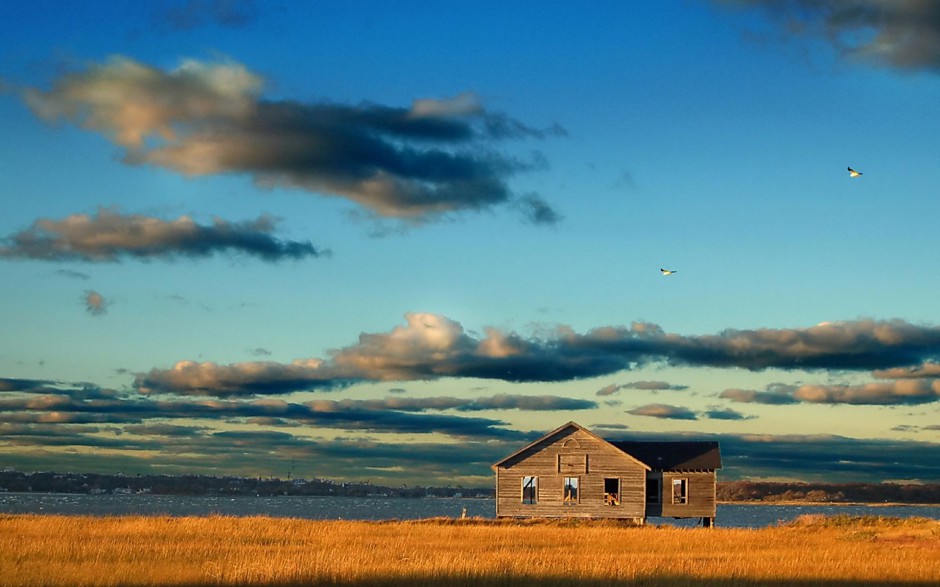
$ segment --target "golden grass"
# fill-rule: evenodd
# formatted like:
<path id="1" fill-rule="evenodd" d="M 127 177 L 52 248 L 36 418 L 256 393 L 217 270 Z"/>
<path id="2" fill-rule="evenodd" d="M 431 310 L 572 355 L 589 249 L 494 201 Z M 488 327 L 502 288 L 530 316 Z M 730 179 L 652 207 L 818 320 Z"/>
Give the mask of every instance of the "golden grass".
<path id="1" fill-rule="evenodd" d="M 926 519 L 846 518 L 803 517 L 787 525 L 761 529 L 695 529 L 660 526 L 634 527 L 603 521 L 508 522 L 476 519 L 372 522 L 220 517 L 84 517 L 14 515 L 0 517 L 0 585 L 21 586 L 187 585 L 332 585 L 389 587 L 393 585 L 534 585 L 598 587 L 608 585 L 850 585 L 938 584 L 940 580 L 940 522 Z"/>

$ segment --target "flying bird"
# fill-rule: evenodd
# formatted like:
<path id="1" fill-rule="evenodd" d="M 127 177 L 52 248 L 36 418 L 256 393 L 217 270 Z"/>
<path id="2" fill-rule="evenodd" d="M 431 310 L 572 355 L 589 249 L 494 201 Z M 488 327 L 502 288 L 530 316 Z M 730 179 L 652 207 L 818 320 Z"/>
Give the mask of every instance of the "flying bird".
<path id="1" fill-rule="evenodd" d="M 853 168 L 849 166 L 848 168 L 847 168 L 850 175 L 850 177 L 854 178 L 863 175 L 862 173 L 853 169 Z"/>
<path id="2" fill-rule="evenodd" d="M 677 272 L 676 270 L 670 270 L 662 268 L 660 270 L 662 274 L 662 275 L 666 276 L 671 275 Z"/>

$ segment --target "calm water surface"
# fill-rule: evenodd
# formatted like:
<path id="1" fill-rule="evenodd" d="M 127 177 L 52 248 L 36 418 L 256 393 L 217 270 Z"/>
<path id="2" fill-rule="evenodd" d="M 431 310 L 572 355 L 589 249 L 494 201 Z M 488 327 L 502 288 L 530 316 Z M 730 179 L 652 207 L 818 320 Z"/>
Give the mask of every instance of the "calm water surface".
<path id="1" fill-rule="evenodd" d="M 465 508 L 467 517 L 495 518 L 495 501 L 491 499 L 432 498 L 414 499 L 373 497 L 365 498 L 343 497 L 295 497 L 291 496 L 255 497 L 49 494 L 29 493 L 0 493 L 0 513 L 17 513 L 108 516 L 133 515 L 206 516 L 210 515 L 287 517 L 309 519 L 383 520 L 390 519 L 417 519 L 435 517 L 460 517 Z M 774 525 L 807 514 L 837 515 L 841 514 L 895 517 L 925 517 L 940 520 L 940 506 L 750 505 L 718 505 L 717 526 L 755 528 Z M 674 520 L 666 518 L 651 518 L 648 523 L 684 526 L 696 526 L 699 520 Z"/>

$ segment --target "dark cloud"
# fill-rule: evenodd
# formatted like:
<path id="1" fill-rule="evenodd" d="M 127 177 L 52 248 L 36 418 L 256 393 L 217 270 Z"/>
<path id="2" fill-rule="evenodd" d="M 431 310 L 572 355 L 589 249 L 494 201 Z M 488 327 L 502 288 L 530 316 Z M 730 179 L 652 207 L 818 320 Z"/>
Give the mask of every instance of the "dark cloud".
<path id="1" fill-rule="evenodd" d="M 718 473 L 721 480 L 754 479 L 785 479 L 834 483 L 847 482 L 882 482 L 896 480 L 912 480 L 935 484 L 940 478 L 940 443 L 853 438 L 831 435 L 757 435 L 681 433 L 663 434 L 634 432 L 620 434 L 610 440 L 711 440 L 720 442 L 723 469 Z"/>
<path id="2" fill-rule="evenodd" d="M 337 388 L 353 382 L 430 380 L 447 377 L 467 377 L 522 382 L 553 382 L 595 377 L 656 363 L 678 366 L 702 366 L 726 368 L 808 370 L 866 370 L 921 363 L 940 354 L 940 328 L 897 321 L 858 320 L 853 322 L 829 323 L 802 329 L 727 330 L 715 335 L 687 336 L 667 333 L 654 324 L 636 323 L 629 327 L 601 327 L 580 335 L 562 326 L 549 335 L 527 338 L 516 333 L 487 329 L 483 337 L 472 336 L 457 322 L 436 314 L 412 313 L 405 316 L 408 325 L 396 327 L 389 333 L 361 334 L 357 344 L 333 351 L 329 359 L 303 359 L 287 364 L 268 362 L 237 363 L 228 365 L 183 361 L 168 369 L 155 369 L 137 376 L 134 387 L 146 393 L 206 394 L 224 396 L 285 393 L 290 391 Z M 742 401 L 743 393 L 730 391 L 726 397 Z M 758 396 L 767 403 L 787 397 Z"/>
<path id="3" fill-rule="evenodd" d="M 353 479 L 381 478 L 433 484 L 492 484 L 490 465 L 535 439 L 557 424 L 538 431 L 524 432 L 501 430 L 499 421 L 388 412 L 343 405 L 342 401 L 307 405 L 268 400 L 263 402 L 203 401 L 160 402 L 147 398 L 80 400 L 66 397 L 55 402 L 29 394 L 0 401 L 0 445 L 5 446 L 4 464 L 26 470 L 135 471 L 247 475 L 285 473 L 296 461 L 299 475 Z M 935 482 L 940 478 L 940 443 L 849 438 L 829 435 L 749 435 L 629 432 L 623 424 L 596 424 L 592 429 L 611 440 L 715 440 L 720 442 L 723 464 L 721 480 L 770 478 L 836 482 L 876 482 L 905 479 Z M 452 439 L 444 442 L 407 442 L 313 438 L 320 428 L 381 432 L 446 433 Z M 212 424 L 232 421 L 255 428 L 220 431 Z M 4 379 L 8 387 L 35 389 L 41 385 L 21 384 L 22 380 Z M 292 432 L 265 430 L 262 426 L 279 426 L 285 422 L 293 426 Z M 68 414 L 87 417 L 78 423 L 58 418 Z M 30 421 L 15 417 L 24 413 L 38 416 Z M 108 449 L 106 453 L 77 449 Z M 182 418 L 193 424 L 179 424 Z"/>
<path id="4" fill-rule="evenodd" d="M 132 425 L 124 426 L 122 430 L 125 433 L 143 436 L 155 436 L 176 438 L 179 437 L 188 437 L 204 435 L 208 428 L 204 426 L 177 425 L 161 423 L 159 424 L 150 424 Z"/>
<path id="5" fill-rule="evenodd" d="M 216 218 L 211 225 L 200 225 L 185 215 L 171 221 L 139 215 L 125 215 L 114 209 L 101 208 L 95 215 L 75 214 L 62 220 L 42 219 L 35 221 L 29 229 L 12 235 L 0 241 L 0 258 L 55 261 L 113 262 L 126 258 L 145 259 L 171 259 L 179 257 L 207 257 L 220 252 L 234 252 L 254 256 L 267 261 L 275 261 L 328 255 L 329 251 L 318 250 L 308 242 L 281 240 L 272 236 L 276 223 L 270 216 L 262 216 L 253 221 L 231 222 Z"/>
<path id="6" fill-rule="evenodd" d="M 110 302 L 103 297 L 99 292 L 92 290 L 86 290 L 83 297 L 87 312 L 94 316 L 100 316 L 106 314 L 109 306 Z"/>
<path id="7" fill-rule="evenodd" d="M 655 403 L 642 406 L 625 412 L 632 415 L 651 417 L 663 419 L 694 420 L 698 419 L 696 413 L 684 407 Z"/>
<path id="8" fill-rule="evenodd" d="M 45 388 L 45 394 L 33 390 L 30 395 L 18 394 L 13 397 L 0 397 L 0 423 L 82 423 L 141 424 L 148 422 L 182 419 L 193 421 L 246 421 L 259 418 L 276 418 L 305 425 L 364 432 L 411 433 L 436 433 L 459 438 L 508 439 L 529 438 L 528 434 L 504 428 L 505 422 L 494 419 L 454 415 L 414 413 L 434 410 L 459 409 L 466 406 L 469 411 L 484 409 L 472 401 L 463 401 L 452 398 L 427 398 L 423 400 L 404 400 L 397 398 L 382 400 L 317 400 L 306 403 L 291 403 L 280 400 L 233 401 L 217 400 L 184 401 L 180 400 L 156 400 L 139 396 L 120 396 L 115 393 L 99 392 L 91 395 Z M 495 406 L 502 404 L 505 409 L 567 409 L 579 405 L 576 400 L 557 398 L 550 401 L 536 397 L 531 405 L 522 399 L 508 400 L 497 397 L 488 400 Z"/>
<path id="9" fill-rule="evenodd" d="M 730 408 L 712 408 L 704 412 L 704 417 L 716 420 L 744 420 L 753 418 Z"/>
<path id="10" fill-rule="evenodd" d="M 725 389 L 718 397 L 741 403 L 754 403 L 772 405 L 785 405 L 798 403 L 798 400 L 794 398 L 793 393 L 795 386 L 789 386 L 778 384 L 773 384 L 764 391 L 749 390 L 743 389 Z"/>
<path id="11" fill-rule="evenodd" d="M 48 380 L 21 379 L 15 378 L 0 378 L 0 392 L 15 392 L 44 393 L 53 382 Z"/>
<path id="12" fill-rule="evenodd" d="M 444 100 L 415 100 L 410 108 L 363 104 L 357 106 L 261 100 L 262 79 L 237 62 L 209 63 L 189 60 L 173 71 L 163 71 L 121 56 L 60 78 L 49 91 L 25 90 L 24 99 L 37 115 L 50 121 L 63 119 L 103 134 L 125 149 L 125 163 L 158 166 L 191 176 L 237 173 L 249 174 L 259 185 L 288 187 L 350 199 L 379 216 L 421 221 L 452 212 L 484 209 L 514 201 L 507 179 L 518 173 L 544 165 L 540 157 L 527 161 L 495 151 L 493 143 L 500 140 L 534 138 L 561 134 L 560 129 L 535 130 L 502 114 L 486 111 L 471 93 Z M 543 203 L 532 211 L 542 221 L 553 219 L 553 212 Z"/>
<path id="13" fill-rule="evenodd" d="M 154 14 L 154 20 L 158 26 L 178 31 L 187 31 L 212 25 L 233 28 L 245 27 L 256 21 L 260 13 L 257 3 L 253 0 L 184 0 L 179 2 L 172 2 L 157 9 Z"/>
<path id="14" fill-rule="evenodd" d="M 718 4 L 757 7 L 781 24 L 786 35 L 821 38 L 832 44 L 842 56 L 874 65 L 909 70 L 923 69 L 940 70 L 940 4 L 931 0 L 718 0 Z"/>
<path id="15" fill-rule="evenodd" d="M 522 211 L 523 215 L 527 222 L 537 225 L 553 225 L 559 223 L 562 219 L 561 215 L 542 198 L 536 195 L 531 194 L 519 199 L 516 204 L 518 208 Z"/>

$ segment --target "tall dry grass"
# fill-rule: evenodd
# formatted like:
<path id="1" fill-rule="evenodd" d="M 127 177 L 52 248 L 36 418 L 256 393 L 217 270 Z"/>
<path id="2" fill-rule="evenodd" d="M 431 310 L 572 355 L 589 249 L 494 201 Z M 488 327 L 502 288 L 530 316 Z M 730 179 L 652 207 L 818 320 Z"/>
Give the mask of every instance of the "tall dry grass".
<path id="1" fill-rule="evenodd" d="M 19 515 L 0 517 L 0 585 L 21 586 L 179 585 L 367 585 L 386 587 L 393 585 L 534 585 L 595 587 L 622 584 L 655 585 L 759 585 L 940 584 L 940 522 L 925 519 L 899 520 L 872 518 L 804 518 L 785 526 L 760 529 L 684 529 L 661 526 L 629 527 L 607 521 L 514 522 L 476 520 L 393 522 L 311 521 L 292 519 L 213 517 L 75 517 Z"/>

